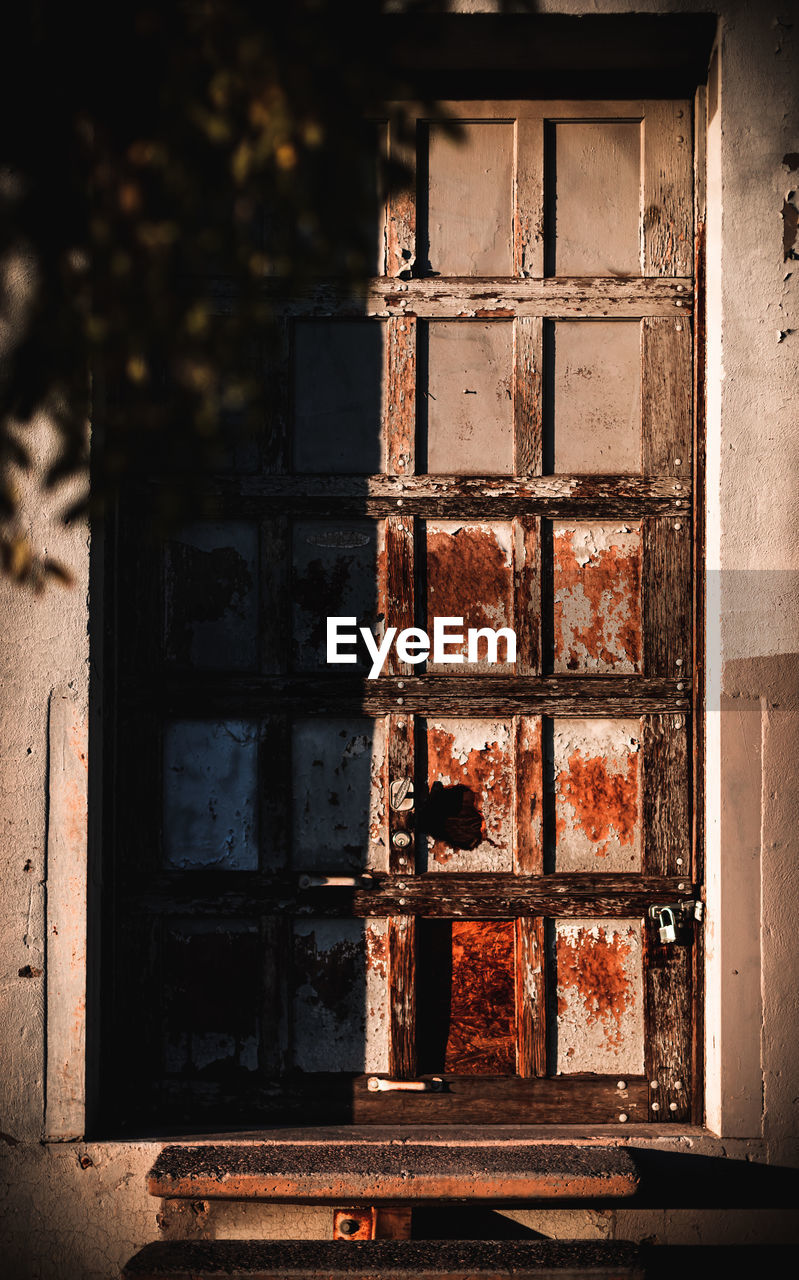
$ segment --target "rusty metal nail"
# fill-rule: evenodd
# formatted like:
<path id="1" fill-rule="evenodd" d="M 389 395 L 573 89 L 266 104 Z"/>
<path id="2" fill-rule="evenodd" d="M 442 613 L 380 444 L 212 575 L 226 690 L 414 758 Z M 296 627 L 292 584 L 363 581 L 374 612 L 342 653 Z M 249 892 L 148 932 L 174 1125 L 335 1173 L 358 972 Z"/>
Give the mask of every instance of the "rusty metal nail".
<path id="1" fill-rule="evenodd" d="M 676 506 L 680 507 L 683 505 L 682 500 L 678 499 L 674 502 Z"/>
<path id="2" fill-rule="evenodd" d="M 673 524 L 674 529 L 678 531 L 681 530 L 682 526 L 681 522 L 678 521 Z"/>
<path id="3" fill-rule="evenodd" d="M 674 1101 L 669 1104 L 669 1110 L 673 1112 L 677 1110 L 677 1105 Z"/>
<path id="4" fill-rule="evenodd" d="M 683 284 L 677 284 L 676 288 L 678 292 L 683 292 L 685 287 Z"/>
<path id="5" fill-rule="evenodd" d="M 680 691 L 684 690 L 684 682 L 680 681 L 678 681 L 677 686 L 677 690 Z"/>
<path id="6" fill-rule="evenodd" d="M 626 1089 L 626 1081 L 620 1079 L 617 1083 L 617 1089 L 622 1090 Z"/>
<path id="7" fill-rule="evenodd" d="M 683 143 L 685 139 L 683 135 L 677 135 L 677 139 L 676 139 L 678 143 Z"/>
<path id="8" fill-rule="evenodd" d="M 678 866 L 682 866 L 683 864 L 683 859 L 678 857 L 676 860 L 676 865 Z"/>
<path id="9" fill-rule="evenodd" d="M 359 1223 L 353 1219 L 345 1218 L 339 1222 L 339 1229 L 343 1234 L 348 1235 L 355 1234 L 359 1228 Z"/>
<path id="10" fill-rule="evenodd" d="M 653 1102 L 651 1105 L 651 1110 L 657 1112 L 660 1108 L 660 1104 L 657 1102 Z"/>
<path id="11" fill-rule="evenodd" d="M 398 681 L 396 686 L 400 689 L 404 689 L 405 686 L 404 681 Z"/>
<path id="12" fill-rule="evenodd" d="M 678 322 L 675 327 L 677 332 L 682 332 L 683 328 L 682 324 Z M 678 305 L 680 305 L 679 302 Z"/>
<path id="13" fill-rule="evenodd" d="M 650 1088 L 654 1090 L 658 1088 L 659 1086 L 659 1081 L 655 1080 L 654 1080 L 650 1082 Z"/>
<path id="14" fill-rule="evenodd" d="M 404 882 L 400 883 L 398 883 L 397 887 L 401 890 L 405 890 L 406 886 Z"/>
<path id="15" fill-rule="evenodd" d="M 676 465 L 678 466 L 682 464 L 682 459 L 678 457 L 674 459 L 675 465 Z"/>
<path id="16" fill-rule="evenodd" d="M 676 301 L 675 299 L 675 306 L 678 308 L 682 308 L 684 304 L 682 300 L 681 299 L 677 299 Z"/>
<path id="17" fill-rule="evenodd" d="M 398 697 L 396 701 L 398 706 L 399 705 L 404 705 L 404 698 L 402 697 Z"/>
<path id="18" fill-rule="evenodd" d="M 400 866 L 405 866 L 407 862 L 406 858 L 402 856 L 398 858 L 398 862 Z"/>
<path id="19" fill-rule="evenodd" d="M 398 719 L 397 722 L 397 727 L 400 728 L 405 728 L 406 726 L 406 721 L 403 719 Z"/>
<path id="20" fill-rule="evenodd" d="M 406 900 L 404 897 L 400 897 L 398 901 L 399 901 L 399 905 L 406 905 Z"/>
<path id="21" fill-rule="evenodd" d="M 677 885 L 678 890 L 684 890 L 685 888 L 685 884 L 683 883 L 678 883 L 678 887 Z"/>
<path id="22" fill-rule="evenodd" d="M 681 1090 L 683 1087 L 682 1081 L 679 1080 L 675 1082 L 674 1087 L 677 1090 Z"/>
<path id="23" fill-rule="evenodd" d="M 627 1114 L 622 1112 L 618 1115 L 619 1122 L 623 1123 L 627 1121 L 628 1117 Z"/>
<path id="24" fill-rule="evenodd" d="M 400 507 L 404 505 L 403 500 L 402 498 L 398 498 L 396 504 L 399 508 Z"/>
<path id="25" fill-rule="evenodd" d="M 683 665 L 683 661 L 685 661 L 681 658 L 677 658 L 675 661 L 675 665 L 679 667 Z"/>

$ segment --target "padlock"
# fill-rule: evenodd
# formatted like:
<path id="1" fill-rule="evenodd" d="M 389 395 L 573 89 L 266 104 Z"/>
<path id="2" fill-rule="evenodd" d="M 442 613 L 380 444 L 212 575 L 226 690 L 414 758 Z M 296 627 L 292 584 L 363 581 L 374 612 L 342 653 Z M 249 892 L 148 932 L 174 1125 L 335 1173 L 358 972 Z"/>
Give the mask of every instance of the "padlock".
<path id="1" fill-rule="evenodd" d="M 660 923 L 659 932 L 659 939 L 661 943 L 673 943 L 676 939 L 676 931 L 675 927 L 674 914 L 671 908 L 663 908 L 659 913 L 659 919 Z"/>

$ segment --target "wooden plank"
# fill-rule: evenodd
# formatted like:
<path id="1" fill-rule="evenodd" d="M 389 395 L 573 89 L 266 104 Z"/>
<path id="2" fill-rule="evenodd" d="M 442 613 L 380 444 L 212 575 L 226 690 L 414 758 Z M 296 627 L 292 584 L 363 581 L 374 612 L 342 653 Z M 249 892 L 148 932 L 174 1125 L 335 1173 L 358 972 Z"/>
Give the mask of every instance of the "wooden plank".
<path id="1" fill-rule="evenodd" d="M 691 798 L 688 754 L 690 734 L 686 716 L 679 714 L 655 714 L 643 718 L 643 802 L 644 874 L 690 877 L 691 859 Z"/>
<path id="2" fill-rule="evenodd" d="M 412 874 L 415 867 L 415 821 L 416 803 L 415 728 L 414 716 L 404 713 L 390 714 L 388 721 L 388 793 L 389 870 L 401 874 Z M 413 803 L 411 807 L 395 810 L 391 800 L 392 785 L 401 782 L 404 778 L 411 781 Z M 401 831 L 410 837 L 410 843 L 401 847 L 394 843 L 394 836 Z"/>
<path id="3" fill-rule="evenodd" d="M 135 708 L 153 707 L 172 715 L 267 714 L 277 708 L 300 710 L 304 715 L 353 714 L 383 715 L 399 709 L 418 714 L 507 716 L 517 713 L 580 716 L 634 716 L 658 711 L 689 712 L 691 705 L 690 683 L 675 679 L 617 676 L 546 676 L 542 677 L 468 676 L 406 676 L 401 683 L 384 677 L 373 680 L 310 675 L 293 677 L 230 677 L 223 679 L 202 673 L 169 673 L 163 680 L 147 679 L 147 673 L 129 674 L 121 692 Z"/>
<path id="4" fill-rule="evenodd" d="M 680 941 L 668 944 L 659 943 L 656 925 L 648 925 L 645 961 L 646 1006 L 645 1059 L 649 1086 L 648 1121 L 664 1123 L 686 1123 L 691 1119 L 692 1103 L 692 943 L 695 927 L 692 923 L 679 928 Z"/>
<path id="5" fill-rule="evenodd" d="M 389 1017 L 389 1076 L 398 1079 L 412 1079 L 416 1072 L 416 919 L 411 916 L 391 916 L 388 920 L 388 947 L 387 998 Z"/>
<path id="6" fill-rule="evenodd" d="M 517 917 L 516 922 L 516 1006 L 517 1028 L 517 1075 L 524 1078 L 546 1076 L 545 942 L 543 917 Z"/>
<path id="7" fill-rule="evenodd" d="M 366 887 L 300 887 L 298 875 L 261 876 L 251 873 L 192 873 L 190 886 L 174 873 L 125 881 L 132 913 L 158 912 L 165 916 L 190 914 L 196 918 L 218 917 L 233 918 L 286 911 L 300 917 L 338 917 L 357 918 L 422 915 L 440 919 L 513 919 L 530 915 L 559 918 L 642 917 L 652 903 L 694 901 L 698 886 L 678 877 L 570 874 L 519 877 L 508 873 L 397 875 L 374 874 Z"/>
<path id="8" fill-rule="evenodd" d="M 291 952 L 291 929 L 289 920 L 279 915 L 262 916 L 259 925 L 260 945 L 263 959 L 262 972 L 262 1023 L 264 1030 L 259 1042 L 259 1067 L 266 1077 L 273 1079 L 282 1075 L 288 1064 L 289 1038 L 289 959 Z"/>
<path id="9" fill-rule="evenodd" d="M 220 517 L 261 517 L 283 513 L 337 519 L 358 516 L 378 517 L 398 513 L 436 519 L 475 517 L 487 521 L 523 514 L 565 519 L 636 518 L 646 514 L 682 514 L 689 510 L 690 492 L 686 492 L 684 482 L 635 475 L 557 475 L 514 480 L 462 475 L 392 477 L 383 474 L 357 478 L 331 475 L 244 478 L 237 482 L 220 477 L 204 485 L 197 495 Z M 139 488 L 142 502 L 148 502 L 159 488 L 157 481 Z M 683 489 L 675 490 L 675 483 L 683 483 Z"/>
<path id="10" fill-rule="evenodd" d="M 386 252 L 385 272 L 387 277 L 395 278 L 412 271 L 416 261 L 416 202 L 415 198 L 416 170 L 416 146 L 406 137 L 400 136 L 400 119 L 396 118 L 389 123 L 389 159 L 404 168 L 406 176 L 404 183 L 397 179 L 389 191 L 387 201 Z"/>
<path id="11" fill-rule="evenodd" d="M 514 371 L 513 394 L 514 424 L 514 471 L 517 476 L 540 475 L 542 470 L 542 383 L 543 357 L 543 323 L 540 317 L 522 317 L 514 322 Z"/>
<path id="12" fill-rule="evenodd" d="M 511 278 L 432 277 L 419 279 L 373 279 L 361 290 L 348 292 L 338 281 L 319 281 L 301 288 L 289 298 L 280 293 L 280 283 L 264 284 L 264 295 L 279 317 L 384 316 L 415 314 L 421 318 L 438 319 L 532 316 L 572 318 L 611 317 L 675 316 L 690 309 L 692 282 L 689 271 L 672 278 L 643 277 Z M 208 283 L 214 313 L 225 315 L 239 305 L 236 282 L 220 279 Z"/>
<path id="13" fill-rule="evenodd" d="M 386 625 L 395 627 L 400 631 L 414 626 L 415 619 L 414 590 L 414 517 L 393 515 L 388 517 L 385 530 L 387 587 L 386 591 L 387 609 Z M 392 646 L 387 667 L 389 673 L 396 675 L 413 675 L 417 668 L 413 664 L 401 662 Z"/>
<path id="14" fill-rule="evenodd" d="M 387 419 L 385 434 L 387 445 L 387 471 L 389 475 L 411 475 L 415 469 L 416 409 L 416 347 L 417 325 L 415 316 L 395 316 L 389 319 L 387 329 L 388 370 L 386 403 Z"/>
<path id="15" fill-rule="evenodd" d="M 290 643 L 291 639 L 289 581 L 291 557 L 289 524 L 285 516 L 278 515 L 262 523 L 260 531 L 260 576 L 258 598 L 258 616 L 260 643 L 260 665 L 263 672 L 274 675 L 290 670 Z"/>
<path id="16" fill-rule="evenodd" d="M 538 675 L 541 670 L 541 521 L 534 517 L 514 519 L 513 530 L 514 555 L 513 622 L 517 637 L 516 672 L 517 676 Z"/>
<path id="17" fill-rule="evenodd" d="M 643 205 L 644 209 L 644 272 L 646 276 L 687 277 L 693 268 L 692 122 L 690 104 L 684 100 L 663 100 L 646 104 L 644 123 Z"/>
<path id="18" fill-rule="evenodd" d="M 642 330 L 642 457 L 644 473 L 650 475 L 671 475 L 677 478 L 674 487 L 675 499 L 688 503 L 690 496 L 690 482 L 687 478 L 691 464 L 692 440 L 691 319 L 687 316 L 682 318 L 646 318 Z"/>
<path id="19" fill-rule="evenodd" d="M 692 554 L 691 521 L 688 513 L 681 513 L 678 518 L 655 517 L 645 520 L 642 592 L 644 671 L 648 677 L 678 677 L 678 691 L 691 694 L 691 638 L 692 615 L 691 570 Z"/>
<path id="20" fill-rule="evenodd" d="M 515 127 L 515 200 L 514 223 L 514 275 L 522 277 L 542 278 L 544 273 L 543 196 L 543 165 L 544 146 L 543 119 L 541 114 L 518 116 Z"/>
<path id="21" fill-rule="evenodd" d="M 544 790 L 541 716 L 520 715 L 516 719 L 516 792 L 514 872 L 524 875 L 541 875 L 543 871 L 543 800 Z"/>

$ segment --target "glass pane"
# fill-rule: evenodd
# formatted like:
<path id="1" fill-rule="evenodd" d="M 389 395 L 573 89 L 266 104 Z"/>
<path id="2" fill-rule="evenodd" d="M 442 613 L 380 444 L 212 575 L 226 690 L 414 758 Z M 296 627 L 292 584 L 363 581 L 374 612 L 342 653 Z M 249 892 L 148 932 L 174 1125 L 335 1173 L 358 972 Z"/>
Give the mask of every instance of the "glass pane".
<path id="1" fill-rule="evenodd" d="M 554 600 L 553 617 L 554 641 L 553 669 L 556 673 L 583 672 L 630 674 L 640 672 L 642 659 L 641 568 L 642 545 L 640 524 L 557 523 L 552 526 L 552 549 Z"/>
<path id="2" fill-rule="evenodd" d="M 642 778 L 641 762 L 642 728 L 639 719 L 615 719 L 599 720 L 558 718 L 553 723 L 552 772 L 550 785 L 554 788 L 555 810 L 555 870 L 559 872 L 640 872 L 642 868 Z"/>
<path id="3" fill-rule="evenodd" d="M 384 327 L 381 321 L 327 320 L 298 320 L 294 329 L 294 467 L 297 472 L 323 474 L 332 473 L 373 474 L 384 470 L 385 446 L 383 435 L 385 379 Z"/>
<path id="4" fill-rule="evenodd" d="M 441 128 L 430 128 L 429 145 L 428 217 L 428 261 L 421 269 L 443 276 L 488 276 L 511 275 L 513 267 L 513 202 L 514 126 L 512 122 L 481 121 L 459 124 L 459 138 L 448 137 Z"/>
<path id="5" fill-rule="evenodd" d="M 293 653 L 295 670 L 323 669 L 329 674 L 353 675 L 370 669 L 372 662 L 360 638 L 356 646 L 341 647 L 342 654 L 355 654 L 356 664 L 327 665 L 327 617 L 356 617 L 352 632 L 365 625 L 381 641 L 385 628 L 385 556 L 384 522 L 363 521 L 300 521 L 295 524 L 293 534 L 293 580 L 292 591 L 294 624 Z"/>
<path id="6" fill-rule="evenodd" d="M 554 173 L 556 202 L 554 260 L 554 274 L 562 276 L 599 276 L 640 275 L 641 175 L 641 123 L 637 121 L 567 121 L 550 126 L 554 133 Z"/>
<path id="7" fill-rule="evenodd" d="M 432 321 L 427 326 L 427 385 L 421 387 L 421 454 L 426 453 L 427 473 L 470 475 L 513 474 L 513 334 L 511 321 Z"/>
<path id="8" fill-rule="evenodd" d="M 387 850 L 385 832 L 385 721 L 364 718 L 341 720 L 317 719 L 296 721 L 292 731 L 293 815 L 293 864 L 295 868 L 319 874 L 350 874 L 368 867 L 383 871 L 387 866 Z"/>
<path id="9" fill-rule="evenodd" d="M 603 920 L 576 919 L 556 921 L 554 963 L 556 975 L 557 1017 L 556 1038 L 556 1072 L 566 1074 L 582 1072 L 640 1075 L 644 1070 L 644 1000 L 641 922 L 633 919 Z"/>
<path id="10" fill-rule="evenodd" d="M 166 545 L 165 556 L 166 658 L 196 668 L 254 671 L 257 665 L 258 592 L 258 529 L 253 523 L 228 522 L 196 523 L 185 528 Z"/>
<path id="11" fill-rule="evenodd" d="M 233 870 L 249 870 L 258 868 L 257 812 L 258 730 L 255 724 L 239 721 L 182 721 L 167 725 L 164 734 L 164 854 L 167 862 L 175 867 Z"/>
<path id="12" fill-rule="evenodd" d="M 387 921 L 379 917 L 368 920 L 296 920 L 294 926 L 293 1058 L 295 1067 L 308 1072 L 388 1072 L 387 966 Z"/>
<path id="13" fill-rule="evenodd" d="M 602 321 L 596 320 L 558 321 L 554 326 L 554 472 L 562 474 L 626 474 L 641 472 L 641 359 L 640 322 L 636 320 Z"/>

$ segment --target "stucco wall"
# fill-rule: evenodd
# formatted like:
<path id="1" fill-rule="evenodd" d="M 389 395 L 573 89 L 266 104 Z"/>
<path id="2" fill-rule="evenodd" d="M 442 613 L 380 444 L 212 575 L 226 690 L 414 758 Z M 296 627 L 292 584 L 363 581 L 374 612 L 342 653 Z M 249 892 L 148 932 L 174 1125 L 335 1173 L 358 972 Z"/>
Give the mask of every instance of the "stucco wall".
<path id="1" fill-rule="evenodd" d="M 709 169 L 708 604 L 708 1121 L 717 1137 L 657 1140 L 663 1144 L 784 1164 L 799 1163 L 795 921 L 799 916 L 799 783 L 795 762 L 799 714 L 799 554 L 794 535 L 799 515 L 799 436 L 796 407 L 799 264 L 783 257 L 783 203 L 799 180 L 782 159 L 799 150 L 799 5 L 723 0 L 717 86 L 710 89 Z M 42 1143 L 44 1133 L 68 1132 L 80 1118 L 81 938 L 53 934 L 64 893 L 83 894 L 79 853 L 85 846 L 85 814 L 80 795 L 80 727 L 86 724 L 89 670 L 87 629 L 88 537 L 85 527 L 60 528 L 51 518 L 58 496 L 38 506 L 33 538 L 72 567 L 77 585 L 36 598 L 0 583 L 3 636 L 0 799 L 0 947 L 3 1062 L 0 1081 L 0 1255 L 10 1276 L 107 1277 L 141 1244 L 172 1228 L 157 1218 L 162 1206 L 145 1195 L 144 1175 L 158 1148 L 150 1144 Z M 645 1211 L 524 1213 L 522 1220 L 551 1235 L 614 1235 L 707 1243 L 798 1238 L 797 1218 L 789 1212 L 669 1209 Z M 330 1232 L 327 1211 L 250 1208 L 215 1210 L 212 1232 L 319 1236 Z M 705 3 L 621 2 L 543 3 L 542 13 L 690 12 L 706 9 Z M 466 3 L 449 7 L 478 12 L 492 6 Z M 49 963 L 51 1027 L 46 1026 Z M 49 1097 L 44 1096 L 50 1043 Z M 73 1045 L 62 1061 L 55 1050 Z"/>

